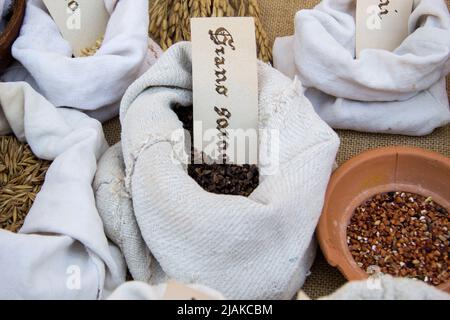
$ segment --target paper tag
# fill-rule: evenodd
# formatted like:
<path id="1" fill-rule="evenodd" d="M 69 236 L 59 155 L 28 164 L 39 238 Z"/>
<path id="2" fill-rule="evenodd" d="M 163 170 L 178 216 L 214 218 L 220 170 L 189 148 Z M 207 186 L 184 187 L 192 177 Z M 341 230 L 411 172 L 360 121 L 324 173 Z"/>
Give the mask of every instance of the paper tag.
<path id="1" fill-rule="evenodd" d="M 408 21 L 412 12 L 414 0 L 357 0 L 356 21 L 356 57 L 359 58 L 361 51 L 368 48 L 377 49 L 382 49 L 392 51 L 399 47 L 400 45 L 408 35 Z"/>
<path id="2" fill-rule="evenodd" d="M 73 53 L 75 57 L 81 56 L 82 50 L 94 46 L 97 40 L 104 36 L 110 16 L 106 8 L 103 0 L 43 0 L 51 15 L 58 27 L 62 35 L 71 45 L 73 49 Z"/>
<path id="3" fill-rule="evenodd" d="M 210 296 L 199 291 L 182 284 L 172 280 L 167 283 L 167 288 L 163 300 L 216 300 Z"/>
<path id="4" fill-rule="evenodd" d="M 191 18 L 193 78 L 194 124 L 194 146 L 196 150 L 204 152 L 203 162 L 210 162 L 236 164 L 258 164 L 258 88 L 255 26 L 253 18 L 240 18 Z"/>

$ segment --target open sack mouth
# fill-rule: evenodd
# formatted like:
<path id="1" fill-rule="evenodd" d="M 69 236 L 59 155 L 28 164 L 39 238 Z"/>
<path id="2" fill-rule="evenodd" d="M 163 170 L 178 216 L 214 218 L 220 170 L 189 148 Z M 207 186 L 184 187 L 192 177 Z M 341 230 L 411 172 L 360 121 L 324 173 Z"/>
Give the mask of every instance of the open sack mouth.
<path id="1" fill-rule="evenodd" d="M 334 132 L 318 117 L 298 86 L 265 63 L 258 63 L 259 103 L 259 129 L 273 129 L 279 131 L 279 168 L 270 175 L 262 175 L 257 166 L 197 165 L 187 166 L 173 159 L 174 148 L 172 134 L 183 128 L 192 129 L 192 92 L 191 43 L 183 42 L 174 45 L 162 56 L 149 72 L 132 85 L 124 96 L 121 109 L 122 141 L 101 158 L 94 185 L 99 211 L 109 236 L 116 242 L 120 243 L 134 279 L 148 282 L 149 270 L 158 275 L 148 257 L 154 257 L 166 275 L 187 282 L 190 274 L 204 269 L 198 276 L 200 282 L 216 290 L 222 288 L 224 295 L 230 298 L 287 298 L 292 296 L 292 284 L 304 281 L 306 267 L 312 258 L 314 228 L 319 215 L 327 180 L 331 172 L 339 142 Z M 259 159 L 262 164 L 272 155 L 270 138 L 263 135 L 259 141 Z M 278 283 L 278 289 L 265 280 L 263 287 L 252 285 L 264 274 Z M 192 159 L 192 150 L 183 143 L 179 145 Z M 256 272 L 248 266 L 257 264 L 260 271 Z M 141 236 L 130 239 L 126 234 L 137 234 Z M 272 272 L 275 265 L 284 272 Z M 119 216 L 123 223 L 117 224 Z"/>
<path id="2" fill-rule="evenodd" d="M 259 173 L 258 166 L 254 165 L 238 165 L 223 163 L 202 163 L 196 164 L 194 159 L 199 156 L 197 151 L 195 150 L 193 142 L 193 106 L 186 106 L 176 105 L 172 108 L 182 123 L 183 127 L 187 134 L 191 146 L 191 150 L 186 152 L 190 157 L 190 161 L 188 165 L 188 175 L 195 180 L 204 190 L 212 193 L 228 195 L 238 195 L 247 197 L 259 186 Z M 207 156 L 203 154 L 200 156 L 202 160 Z"/>

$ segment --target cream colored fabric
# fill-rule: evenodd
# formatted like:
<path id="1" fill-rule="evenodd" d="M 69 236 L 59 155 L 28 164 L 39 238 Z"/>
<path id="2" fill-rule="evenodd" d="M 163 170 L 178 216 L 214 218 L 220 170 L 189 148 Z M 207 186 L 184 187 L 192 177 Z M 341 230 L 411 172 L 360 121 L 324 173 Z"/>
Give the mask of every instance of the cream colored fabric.
<path id="1" fill-rule="evenodd" d="M 94 184 L 95 188 L 98 209 L 103 219 L 104 228 L 108 238 L 114 241 L 121 250 L 127 262 L 129 270 L 134 280 L 138 280 L 154 284 L 158 284 L 167 280 L 165 275 L 156 259 L 153 257 L 140 232 L 138 223 L 134 215 L 130 214 L 133 210 L 133 205 L 132 200 L 125 186 L 125 167 L 121 143 L 118 143 L 106 151 L 100 160 Z"/>
<path id="2" fill-rule="evenodd" d="M 229 299 L 290 299 L 303 283 L 311 265 L 315 252 L 313 236 L 323 203 L 324 195 L 339 143 L 336 135 L 315 113 L 299 86 L 263 62 L 258 65 L 260 130 L 279 131 L 279 155 L 273 157 L 271 139 L 261 134 L 259 159 L 263 162 L 277 165 L 276 171 L 268 173 L 261 168 L 260 185 L 248 198 L 213 194 L 205 191 L 187 174 L 185 166 L 173 160 L 172 132 L 181 128 L 181 123 L 171 109 L 172 104 L 192 105 L 191 43 L 178 43 L 168 50 L 149 72 L 132 85 L 123 99 L 121 109 L 123 160 L 125 164 L 125 190 L 109 191 L 108 182 L 118 176 L 103 176 L 100 169 L 95 181 L 97 202 L 103 219 L 118 227 L 108 231 L 109 236 L 122 235 L 122 239 L 130 239 L 122 229 L 136 221 L 138 229 L 128 232 L 132 235 L 139 233 L 165 273 L 170 277 L 185 283 L 199 283 L 220 291 Z M 133 211 L 126 211 L 131 206 L 123 206 L 122 219 L 117 218 L 117 208 L 109 208 L 103 204 L 118 203 L 113 199 L 124 193 L 131 198 Z M 141 268 L 148 268 L 148 263 L 138 265 L 127 259 L 132 274 Z M 140 258 L 132 261 L 143 261 L 148 252 L 142 250 Z M 115 243 L 119 243 L 117 237 L 112 237 Z M 136 244 L 141 245 L 140 239 L 135 239 Z"/>

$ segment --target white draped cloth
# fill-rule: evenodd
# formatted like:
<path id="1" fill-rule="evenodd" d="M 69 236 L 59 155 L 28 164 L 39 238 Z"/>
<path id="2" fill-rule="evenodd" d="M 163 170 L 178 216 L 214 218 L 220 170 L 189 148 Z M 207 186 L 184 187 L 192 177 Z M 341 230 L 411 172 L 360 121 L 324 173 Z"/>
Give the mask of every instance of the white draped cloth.
<path id="1" fill-rule="evenodd" d="M 106 297 L 125 280 L 125 265 L 121 254 L 117 247 L 108 242 L 96 206 L 92 184 L 97 167 L 97 161 L 107 148 L 101 124 L 80 111 L 55 107 L 26 83 L 0 83 L 0 135 L 12 131 L 17 138 L 28 143 L 36 157 L 53 161 L 47 173 L 44 184 L 26 218 L 24 225 L 18 234 L 0 229 L 0 299 L 98 299 Z"/>
<path id="2" fill-rule="evenodd" d="M 409 35 L 399 47 L 392 52 L 376 49 L 367 49 L 362 51 L 359 59 L 355 59 L 355 0 L 324 0 L 312 10 L 300 10 L 295 17 L 295 36 L 277 38 L 274 47 L 274 66 L 290 77 L 297 77 L 307 89 L 306 95 L 311 101 L 319 115 L 334 128 L 381 133 L 402 134 L 416 136 L 429 134 L 435 129 L 450 123 L 450 113 L 445 78 L 450 70 L 450 15 L 444 0 L 416 0 L 413 12 L 409 19 Z"/>
<path id="3" fill-rule="evenodd" d="M 105 4 L 111 15 L 102 46 L 93 57 L 72 58 L 73 51 L 71 46 L 62 36 L 57 26 L 45 6 L 42 0 L 28 0 L 26 12 L 20 35 L 13 45 L 12 51 L 13 55 L 21 64 L 11 67 L 0 79 L 5 82 L 20 81 L 27 81 L 53 104 L 58 107 L 68 107 L 82 110 L 101 121 L 105 121 L 117 115 L 121 98 L 128 87 L 132 83 L 150 67 L 162 52 L 158 45 L 148 38 L 148 27 L 149 21 L 147 0 L 105 0 Z"/>

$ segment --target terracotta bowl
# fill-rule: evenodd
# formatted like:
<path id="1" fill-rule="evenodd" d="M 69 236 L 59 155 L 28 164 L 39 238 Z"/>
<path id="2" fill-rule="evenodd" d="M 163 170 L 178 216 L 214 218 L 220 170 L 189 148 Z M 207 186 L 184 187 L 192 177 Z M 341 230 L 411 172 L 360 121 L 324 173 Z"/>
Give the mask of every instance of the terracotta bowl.
<path id="1" fill-rule="evenodd" d="M 329 264 L 339 269 L 348 280 L 362 280 L 368 277 L 367 273 L 356 264 L 347 245 L 346 238 L 347 228 L 356 207 L 377 194 L 394 191 L 402 191 L 414 193 L 425 196 L 430 196 L 438 203 L 450 211 L 450 159 L 436 153 L 420 149 L 404 147 L 391 147 L 368 151 L 348 161 L 333 174 L 327 191 L 324 209 L 319 224 L 317 234 L 321 248 Z M 450 293 L 450 282 L 442 284 L 439 288 Z"/>
<path id="2" fill-rule="evenodd" d="M 25 12 L 26 6 L 26 0 L 15 0 L 12 16 L 5 29 L 0 35 L 0 72 L 7 68 L 13 60 L 11 54 L 11 48 L 14 42 L 18 36 L 21 28 Z"/>

